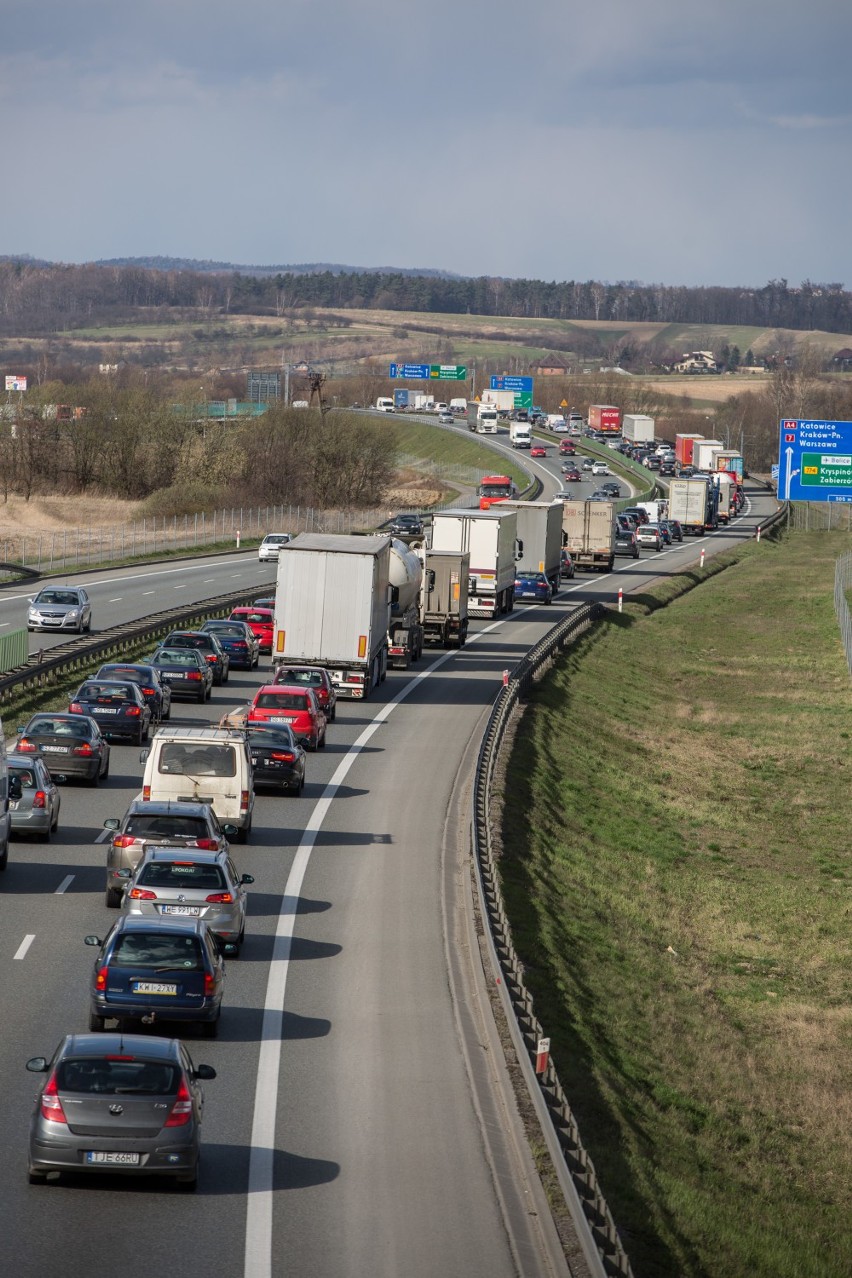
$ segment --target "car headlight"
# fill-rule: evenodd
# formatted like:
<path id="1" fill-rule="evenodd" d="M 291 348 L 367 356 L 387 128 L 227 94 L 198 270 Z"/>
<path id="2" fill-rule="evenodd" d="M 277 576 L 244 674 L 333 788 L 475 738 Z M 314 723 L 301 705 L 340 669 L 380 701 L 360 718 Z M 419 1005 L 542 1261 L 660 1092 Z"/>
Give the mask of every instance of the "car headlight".
<path id="1" fill-rule="evenodd" d="M 67 620 L 72 620 L 77 619 L 79 613 L 79 609 L 72 609 L 67 612 L 66 617 Z"/>

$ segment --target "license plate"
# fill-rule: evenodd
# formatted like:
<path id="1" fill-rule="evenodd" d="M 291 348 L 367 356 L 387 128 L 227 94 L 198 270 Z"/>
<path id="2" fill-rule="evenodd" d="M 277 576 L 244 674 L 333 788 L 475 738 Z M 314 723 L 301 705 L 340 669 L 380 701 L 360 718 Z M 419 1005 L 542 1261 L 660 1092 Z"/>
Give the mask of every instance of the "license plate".
<path id="1" fill-rule="evenodd" d="M 65 746 L 49 745 L 46 744 L 41 747 L 43 751 L 53 753 L 67 753 L 70 751 L 70 747 Z"/>
<path id="2" fill-rule="evenodd" d="M 277 723 L 285 723 L 289 724 L 295 722 L 295 717 L 280 716 L 270 717 L 270 722 Z"/>
<path id="3" fill-rule="evenodd" d="M 177 988 L 176 984 L 163 983 L 157 982 L 135 981 L 133 984 L 133 992 L 139 994 L 146 994 L 167 995 L 176 996 L 177 992 Z"/>
<path id="4" fill-rule="evenodd" d="M 114 715 L 119 713 L 119 710 L 116 708 L 108 708 L 94 707 L 94 712 L 97 714 L 110 714 Z"/>
<path id="5" fill-rule="evenodd" d="M 85 1156 L 87 1164 L 110 1165 L 126 1165 L 135 1166 L 139 1165 L 141 1156 L 139 1153 L 121 1152 L 87 1151 Z"/>
<path id="6" fill-rule="evenodd" d="M 256 766 L 258 762 L 258 756 L 251 756 L 251 760 L 252 766 Z"/>
<path id="7" fill-rule="evenodd" d="M 186 916 L 199 916 L 201 912 L 201 906 L 173 905 L 164 905 L 160 907 L 161 914 L 170 914 Z"/>
<path id="8" fill-rule="evenodd" d="M 161 671 L 159 676 L 167 680 L 177 679 L 182 677 L 179 673 L 175 672 L 171 672 Z"/>

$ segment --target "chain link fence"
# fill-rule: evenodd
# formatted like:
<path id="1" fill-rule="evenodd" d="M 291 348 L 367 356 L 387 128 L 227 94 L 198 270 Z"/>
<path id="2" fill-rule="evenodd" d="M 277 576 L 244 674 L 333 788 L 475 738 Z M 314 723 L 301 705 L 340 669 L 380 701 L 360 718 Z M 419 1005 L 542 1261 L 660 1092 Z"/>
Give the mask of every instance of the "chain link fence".
<path id="1" fill-rule="evenodd" d="M 788 504 L 788 526 L 798 531 L 852 531 L 852 502 L 830 502 L 793 502 Z"/>

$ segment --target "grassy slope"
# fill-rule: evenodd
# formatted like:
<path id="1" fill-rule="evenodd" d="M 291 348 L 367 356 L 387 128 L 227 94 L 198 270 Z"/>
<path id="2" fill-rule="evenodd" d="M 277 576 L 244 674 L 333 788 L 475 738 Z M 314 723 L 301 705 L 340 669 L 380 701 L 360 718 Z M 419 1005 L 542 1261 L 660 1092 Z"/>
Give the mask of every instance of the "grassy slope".
<path id="1" fill-rule="evenodd" d="M 512 757 L 504 818 L 506 896 L 539 1016 L 638 1275 L 803 1278 L 852 1273 L 852 1161 L 848 1067 L 852 1030 L 850 1008 L 848 773 L 852 691 L 832 607 L 833 558 L 849 548 L 849 536 L 795 534 L 780 544 L 748 544 L 739 563 L 650 617 L 634 603 L 575 651 L 539 686 L 522 721 Z"/>
<path id="2" fill-rule="evenodd" d="M 529 482 L 529 476 L 522 466 L 478 442 L 474 434 L 469 438 L 461 437 L 449 430 L 441 430 L 427 423 L 409 419 L 399 414 L 387 419 L 388 426 L 395 436 L 399 453 L 419 458 L 430 463 L 468 466 L 487 473 L 509 474 L 522 490 Z M 374 423 L 385 424 L 380 417 L 370 418 Z M 506 443 L 505 433 L 499 442 Z"/>

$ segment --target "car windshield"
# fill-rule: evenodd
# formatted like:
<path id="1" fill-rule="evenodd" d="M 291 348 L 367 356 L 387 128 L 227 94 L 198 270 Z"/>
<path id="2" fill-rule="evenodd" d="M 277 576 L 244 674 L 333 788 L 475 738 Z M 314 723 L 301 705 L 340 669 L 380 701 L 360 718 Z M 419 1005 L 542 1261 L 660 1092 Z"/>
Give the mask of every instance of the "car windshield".
<path id="1" fill-rule="evenodd" d="M 51 590 L 46 590 L 39 593 L 35 601 L 38 604 L 73 606 L 79 604 L 79 598 L 77 594 L 71 591 Z"/>
<path id="2" fill-rule="evenodd" d="M 225 875 L 219 865 L 210 865 L 193 862 L 168 862 L 154 861 L 143 865 L 137 875 L 137 884 L 152 888 L 169 888 L 193 890 L 216 891 L 226 889 L 228 885 Z M 177 966 L 186 966 L 185 962 L 181 960 Z M 198 961 L 200 967 L 200 954 Z"/>
<path id="3" fill-rule="evenodd" d="M 208 836 L 208 827 L 203 818 L 176 814 L 160 815 L 132 815 L 125 824 L 123 833 L 138 839 L 161 838 L 198 839 Z"/>
<path id="4" fill-rule="evenodd" d="M 89 700 L 99 699 L 124 700 L 136 701 L 133 685 L 124 685 L 113 682 L 100 683 L 90 682 L 81 686 L 76 699 Z"/>
<path id="5" fill-rule="evenodd" d="M 213 622 L 211 623 L 205 623 L 205 629 L 210 633 L 232 637 L 245 638 L 245 630 L 241 624 L 224 622 Z"/>
<path id="6" fill-rule="evenodd" d="M 174 635 L 169 638 L 168 642 L 171 647 L 201 649 L 205 649 L 213 647 L 210 635 L 194 634 L 190 635 Z"/>
<path id="7" fill-rule="evenodd" d="M 276 692 L 274 693 L 259 693 L 256 699 L 255 706 L 261 709 L 280 709 L 303 710 L 308 709 L 308 701 L 305 694 L 296 692 Z"/>
<path id="8" fill-rule="evenodd" d="M 236 751 L 232 745 L 215 743 L 193 744 L 167 741 L 163 743 L 159 757 L 159 773 L 178 775 L 231 777 L 236 775 Z"/>
<path id="9" fill-rule="evenodd" d="M 18 776 L 23 790 L 35 789 L 37 783 L 33 769 L 26 767 L 22 768 L 10 766 L 9 771 L 10 776 Z"/>
<path id="10" fill-rule="evenodd" d="M 88 723 L 78 715 L 67 718 L 45 718 L 32 721 L 25 731 L 25 736 L 51 736 L 55 735 L 70 736 L 80 739 L 87 739 L 90 735 L 91 729 Z"/>
<path id="11" fill-rule="evenodd" d="M 57 1068 L 56 1082 L 59 1093 L 113 1095 L 127 1093 L 166 1096 L 171 1096 L 177 1093 L 181 1072 L 177 1066 L 166 1062 L 140 1060 L 131 1055 L 122 1053 L 121 1058 L 64 1059 Z"/>
<path id="12" fill-rule="evenodd" d="M 127 932 L 118 937 L 109 963 L 122 966 L 157 967 L 175 967 L 187 970 L 199 970 L 203 968 L 203 959 L 200 942 L 197 936 L 184 934 L 169 934 L 165 929 L 161 931 L 139 931 Z"/>
<path id="13" fill-rule="evenodd" d="M 100 677 L 111 680 L 117 678 L 125 679 L 135 684 L 141 684 L 147 681 L 151 676 L 151 672 L 143 668 L 135 669 L 124 667 L 103 666 L 98 673 Z"/>
<path id="14" fill-rule="evenodd" d="M 174 665 L 198 668 L 200 659 L 195 649 L 173 649 L 163 650 L 156 654 L 154 659 L 158 665 Z"/>
<path id="15" fill-rule="evenodd" d="M 272 620 L 271 614 L 267 612 L 248 612 L 244 614 L 240 614 L 245 620 L 249 622 L 271 624 Z"/>
<path id="16" fill-rule="evenodd" d="M 291 669 L 279 669 L 276 675 L 276 683 L 299 684 L 305 684 L 312 687 L 324 688 L 324 679 L 322 673 L 318 671 Z"/>
<path id="17" fill-rule="evenodd" d="M 278 535 L 272 534 L 274 535 L 267 535 L 264 539 L 264 544 L 286 544 L 289 540 L 289 535 L 284 534 Z"/>
<path id="18" fill-rule="evenodd" d="M 294 741 L 289 727 L 285 725 L 268 726 L 264 725 L 251 725 L 247 730 L 246 735 L 250 746 L 272 746 L 279 745 L 285 748 L 293 749 Z"/>

